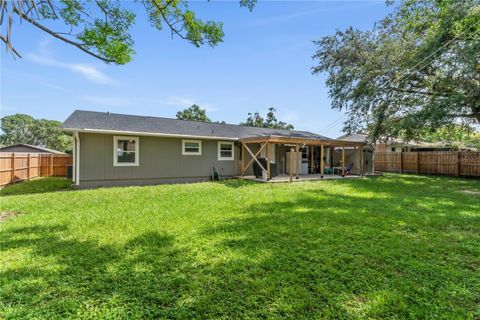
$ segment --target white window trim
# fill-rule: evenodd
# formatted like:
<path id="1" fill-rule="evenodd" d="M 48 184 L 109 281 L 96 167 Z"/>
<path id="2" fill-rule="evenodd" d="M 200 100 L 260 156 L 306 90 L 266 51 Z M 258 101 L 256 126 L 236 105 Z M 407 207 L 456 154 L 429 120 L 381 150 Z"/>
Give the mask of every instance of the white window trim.
<path id="1" fill-rule="evenodd" d="M 234 160 L 234 155 L 235 151 L 234 144 L 233 142 L 225 141 L 218 141 L 217 146 L 217 150 L 218 160 L 221 161 L 230 161 Z M 221 154 L 221 146 L 222 144 L 231 145 L 232 147 L 232 156 L 230 157 L 222 157 Z"/>
<path id="2" fill-rule="evenodd" d="M 183 139 L 182 142 L 182 155 L 202 155 L 202 141 L 200 140 L 193 140 Z M 199 145 L 199 151 L 197 152 L 191 152 L 185 151 L 185 143 L 198 143 Z"/>
<path id="3" fill-rule="evenodd" d="M 114 136 L 113 139 L 113 165 L 116 166 L 139 166 L 139 137 L 125 136 Z M 134 140 L 135 142 L 135 161 L 134 163 L 130 163 L 118 162 L 117 150 L 118 146 L 118 140 Z"/>

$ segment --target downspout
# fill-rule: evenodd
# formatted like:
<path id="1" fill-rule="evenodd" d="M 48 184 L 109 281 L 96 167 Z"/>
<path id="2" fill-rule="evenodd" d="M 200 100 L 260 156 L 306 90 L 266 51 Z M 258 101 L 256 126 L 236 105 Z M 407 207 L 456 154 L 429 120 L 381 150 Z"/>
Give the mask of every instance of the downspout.
<path id="1" fill-rule="evenodd" d="M 76 149 L 75 168 L 75 185 L 78 186 L 80 185 L 80 140 L 78 132 L 75 132 Z"/>
<path id="2" fill-rule="evenodd" d="M 75 183 L 76 179 L 76 138 L 74 133 L 72 136 L 72 161 L 72 182 Z"/>

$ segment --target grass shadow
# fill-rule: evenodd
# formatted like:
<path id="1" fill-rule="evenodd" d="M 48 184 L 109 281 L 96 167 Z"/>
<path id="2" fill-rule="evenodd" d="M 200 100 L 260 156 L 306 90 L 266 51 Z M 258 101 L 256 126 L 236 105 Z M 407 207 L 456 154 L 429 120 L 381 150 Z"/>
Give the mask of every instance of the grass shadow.
<path id="1" fill-rule="evenodd" d="M 227 290 L 241 287 L 251 295 L 228 297 L 226 303 L 238 306 L 243 298 L 250 303 L 249 308 L 259 307 L 264 316 L 295 318 L 429 318 L 436 314 L 449 318 L 474 318 L 480 311 L 474 307 L 480 295 L 477 270 L 480 266 L 480 252 L 476 246 L 480 241 L 478 230 L 480 218 L 461 214 L 459 209 L 479 206 L 472 201 L 460 205 L 442 201 L 429 209 L 408 198 L 397 200 L 383 187 L 386 196 L 370 199 L 353 194 L 339 195 L 323 190 L 308 190 L 288 201 L 272 201 L 250 205 L 244 209 L 244 214 L 216 226 L 204 230 L 204 236 L 223 239 L 216 244 L 218 251 L 231 258 L 211 272 L 228 275 Z M 350 180 L 346 185 L 365 186 L 370 182 Z"/>
<path id="2" fill-rule="evenodd" d="M 59 177 L 47 177 L 45 178 L 40 178 L 27 181 L 23 181 L 17 182 L 13 184 L 7 185 L 0 189 L 0 196 L 6 196 L 21 195 L 52 192 L 61 191 L 65 191 L 72 190 L 72 184 L 71 180 L 65 178 Z"/>
<path id="3" fill-rule="evenodd" d="M 68 228 L 62 224 L 51 226 L 35 226 L 13 229 L 3 232 L 0 241 L 0 253 L 15 250 L 20 253 L 27 254 L 34 258 L 35 263 L 18 265 L 10 269 L 0 269 L 0 314 L 7 318 L 39 318 L 102 317 L 130 319 L 135 318 L 173 318 L 181 314 L 181 307 L 178 303 L 185 293 L 188 283 L 188 272 L 182 269 L 191 264 L 189 258 L 179 249 L 174 248 L 173 237 L 155 232 L 147 232 L 119 246 L 103 245 L 91 240 L 78 240 L 68 237 Z"/>

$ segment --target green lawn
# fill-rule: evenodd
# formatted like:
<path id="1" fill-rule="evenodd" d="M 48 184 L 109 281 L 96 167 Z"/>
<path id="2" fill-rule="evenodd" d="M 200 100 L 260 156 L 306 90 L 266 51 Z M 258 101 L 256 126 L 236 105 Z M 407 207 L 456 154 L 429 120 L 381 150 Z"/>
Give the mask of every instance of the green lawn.
<path id="1" fill-rule="evenodd" d="M 68 180 L 64 178 L 54 177 L 50 177 L 46 178 L 43 178 L 20 182 L 13 184 L 8 185 L 0 189 L 0 196 L 5 195 L 18 195 L 23 194 L 42 193 L 62 190 L 66 190 L 71 189 L 72 181 Z"/>
<path id="2" fill-rule="evenodd" d="M 192 319 L 272 318 L 309 319 L 315 318 L 480 319 L 480 181 L 437 177 L 388 175 L 376 178 L 335 180 L 288 184 L 263 184 L 233 180 L 228 182 L 121 188 L 0 196 L 0 212 L 13 212 L 19 214 L 0 224 L 0 318 L 111 318 L 169 318 Z"/>

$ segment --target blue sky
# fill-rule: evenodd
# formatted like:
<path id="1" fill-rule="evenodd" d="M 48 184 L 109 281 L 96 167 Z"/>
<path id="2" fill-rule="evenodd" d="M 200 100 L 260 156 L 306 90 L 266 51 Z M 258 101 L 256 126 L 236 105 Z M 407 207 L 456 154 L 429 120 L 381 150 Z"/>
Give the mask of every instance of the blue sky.
<path id="1" fill-rule="evenodd" d="M 344 29 L 350 25 L 360 29 L 368 29 L 392 10 L 383 0 L 357 1 L 260 1 L 252 12 L 240 7 L 237 1 L 199 1 L 189 4 L 201 18 L 224 21 L 224 42 L 213 48 L 207 46 L 197 48 L 178 38 L 172 38 L 168 30 L 160 32 L 150 26 L 140 5 L 127 4 L 137 11 L 136 23 L 132 30 L 136 53 L 131 63 L 123 66 L 107 65 L 37 30 L 26 23 L 13 25 L 13 42 L 24 58 L 15 59 L 1 47 L 1 61 L 0 116 L 24 112 L 38 118 L 54 119 L 62 121 L 75 109 L 157 116 L 174 117 L 176 112 L 195 103 L 205 107 L 211 120 L 223 120 L 229 123 L 238 123 L 246 118 L 248 112 L 260 111 L 264 114 L 269 106 L 277 108 L 279 119 L 293 124 L 296 129 L 311 131 L 334 137 L 341 134 L 343 114 L 331 109 L 324 77 L 311 75 L 310 68 L 315 64 L 311 57 L 315 50 L 312 40 L 331 34 L 337 29 Z"/>

